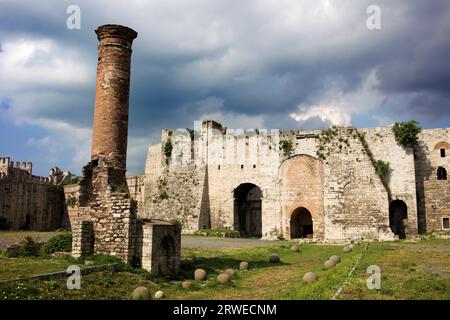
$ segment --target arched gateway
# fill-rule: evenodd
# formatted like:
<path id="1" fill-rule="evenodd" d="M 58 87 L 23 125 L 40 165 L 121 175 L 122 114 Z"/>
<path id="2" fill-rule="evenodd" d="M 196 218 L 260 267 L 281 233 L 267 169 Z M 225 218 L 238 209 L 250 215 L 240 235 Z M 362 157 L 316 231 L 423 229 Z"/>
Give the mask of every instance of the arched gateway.
<path id="1" fill-rule="evenodd" d="M 291 215 L 290 224 L 290 235 L 291 239 L 298 238 L 313 238 L 313 222 L 311 214 L 308 209 L 303 207 L 299 207 L 294 210 Z"/>
<path id="2" fill-rule="evenodd" d="M 260 188 L 254 184 L 250 183 L 243 183 L 234 190 L 234 224 L 235 230 L 239 231 L 241 237 L 256 237 L 260 238 L 262 235 L 262 193 Z"/>

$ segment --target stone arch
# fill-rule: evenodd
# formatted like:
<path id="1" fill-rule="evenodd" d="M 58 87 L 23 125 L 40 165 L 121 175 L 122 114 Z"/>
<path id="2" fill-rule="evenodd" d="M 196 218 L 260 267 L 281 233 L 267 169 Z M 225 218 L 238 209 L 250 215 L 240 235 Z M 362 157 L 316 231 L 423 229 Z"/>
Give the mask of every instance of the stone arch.
<path id="1" fill-rule="evenodd" d="M 324 202 L 323 198 L 324 190 L 324 167 L 322 161 L 310 155 L 304 154 L 296 154 L 284 160 L 279 169 L 278 180 L 280 187 L 280 203 L 281 209 L 280 226 L 281 232 L 284 237 L 290 237 L 292 234 L 291 218 L 293 213 L 297 208 L 302 207 L 308 210 L 314 221 L 314 239 L 320 240 L 324 240 Z"/>
<path id="2" fill-rule="evenodd" d="M 158 250 L 158 262 L 157 262 L 159 274 L 166 275 L 172 275 L 173 270 L 176 270 L 176 251 L 175 242 L 172 236 L 166 235 L 161 241 Z"/>
<path id="3" fill-rule="evenodd" d="M 313 225 L 313 219 L 311 214 L 309 210 L 303 207 L 298 207 L 291 213 L 290 222 L 290 235 L 291 239 L 298 238 L 308 238 L 312 239 L 314 230 Z"/>
<path id="4" fill-rule="evenodd" d="M 404 220 L 407 219 L 407 206 L 405 202 L 401 200 L 395 200 L 390 203 L 389 210 L 389 224 L 392 231 L 395 235 L 398 235 L 400 239 L 405 239 L 406 237 Z"/>
<path id="5" fill-rule="evenodd" d="M 447 180 L 447 172 L 445 168 L 443 167 L 438 167 L 437 172 L 437 179 L 440 180 Z"/>
<path id="6" fill-rule="evenodd" d="M 234 202 L 234 224 L 235 230 L 239 231 L 241 237 L 255 237 L 260 238 L 262 235 L 262 192 L 259 186 L 252 183 L 243 183 L 233 190 Z"/>
<path id="7" fill-rule="evenodd" d="M 445 149 L 450 149 L 450 143 L 449 143 L 445 141 L 441 141 L 439 142 L 434 146 L 434 150 Z"/>

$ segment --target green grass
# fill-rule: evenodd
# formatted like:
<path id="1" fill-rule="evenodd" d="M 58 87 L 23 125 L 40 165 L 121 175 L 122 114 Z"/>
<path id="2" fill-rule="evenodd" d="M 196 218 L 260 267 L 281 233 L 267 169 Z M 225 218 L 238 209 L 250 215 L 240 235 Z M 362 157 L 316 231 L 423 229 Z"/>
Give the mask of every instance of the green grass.
<path id="1" fill-rule="evenodd" d="M 46 281 L 25 281 L 5 283 L 0 283 L 0 299 L 129 299 L 132 290 L 138 286 L 145 286 L 153 293 L 159 290 L 163 290 L 167 299 L 219 299 L 223 300 L 242 299 L 330 299 L 345 280 L 349 272 L 366 244 L 356 245 L 351 253 L 343 254 L 341 245 L 301 244 L 301 252 L 290 251 L 291 242 L 280 245 L 253 248 L 233 249 L 182 249 L 181 272 L 177 278 L 172 280 L 151 276 L 148 272 L 138 269 L 122 268 L 120 272 L 104 271 L 82 276 L 81 290 L 67 290 L 65 278 Z M 353 275 L 349 279 L 339 299 L 450 299 L 449 263 L 450 259 L 450 240 L 431 240 L 414 243 L 397 241 L 389 243 L 370 243 Z M 59 259 L 53 260 L 38 258 L 2 258 L 1 262 L 4 266 L 3 276 L 14 277 L 18 274 L 24 274 L 36 268 L 46 272 L 54 271 L 60 267 L 64 270 L 69 261 Z M 250 265 L 249 271 L 238 271 L 230 284 L 220 286 L 216 281 L 216 276 L 228 267 L 237 269 L 240 261 L 248 261 Z M 367 267 L 374 264 L 381 267 L 382 278 L 380 290 L 369 290 L 366 285 Z M 330 270 L 323 270 L 323 264 L 333 253 L 341 256 L 342 262 Z M 207 281 L 193 281 L 193 273 L 196 268 L 204 268 L 208 273 Z M 312 271 L 318 274 L 319 278 L 315 283 L 305 285 L 302 280 L 304 273 Z M 280 263 L 269 263 L 268 259 L 271 253 L 277 253 L 281 259 Z M 194 286 L 188 290 L 182 288 L 181 283 L 185 279 L 191 279 Z M 109 261 L 107 257 L 96 257 L 95 264 Z"/>

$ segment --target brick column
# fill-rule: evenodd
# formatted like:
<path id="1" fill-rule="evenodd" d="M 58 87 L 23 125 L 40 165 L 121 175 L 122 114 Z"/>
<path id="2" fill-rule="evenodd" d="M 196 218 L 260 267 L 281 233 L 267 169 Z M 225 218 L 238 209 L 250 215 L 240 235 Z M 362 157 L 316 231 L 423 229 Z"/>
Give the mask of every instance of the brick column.
<path id="1" fill-rule="evenodd" d="M 95 30 L 99 41 L 95 104 L 92 143 L 91 160 L 114 170 L 113 184 L 116 186 L 121 184 L 126 185 L 125 179 L 127 146 L 129 100 L 131 49 L 133 39 L 137 38 L 137 33 L 130 28 L 118 25 L 102 25 Z"/>

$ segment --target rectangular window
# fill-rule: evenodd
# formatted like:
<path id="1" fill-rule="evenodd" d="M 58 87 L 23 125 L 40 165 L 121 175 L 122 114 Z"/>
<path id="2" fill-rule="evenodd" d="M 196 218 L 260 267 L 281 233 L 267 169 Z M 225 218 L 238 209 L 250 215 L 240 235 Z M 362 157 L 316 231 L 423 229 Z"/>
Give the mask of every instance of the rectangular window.
<path id="1" fill-rule="evenodd" d="M 245 168 L 244 167 L 244 165 L 241 165 L 241 169 Z"/>
<path id="2" fill-rule="evenodd" d="M 446 155 L 446 150 L 444 149 L 440 149 L 440 151 L 441 157 L 445 157 Z"/>
<path id="3" fill-rule="evenodd" d="M 255 163 L 253 166 L 254 170 L 256 167 Z"/>
<path id="4" fill-rule="evenodd" d="M 450 229 L 450 223 L 449 218 L 443 218 L 443 229 Z"/>
<path id="5" fill-rule="evenodd" d="M 220 170 L 220 165 L 218 165 L 218 170 Z"/>

